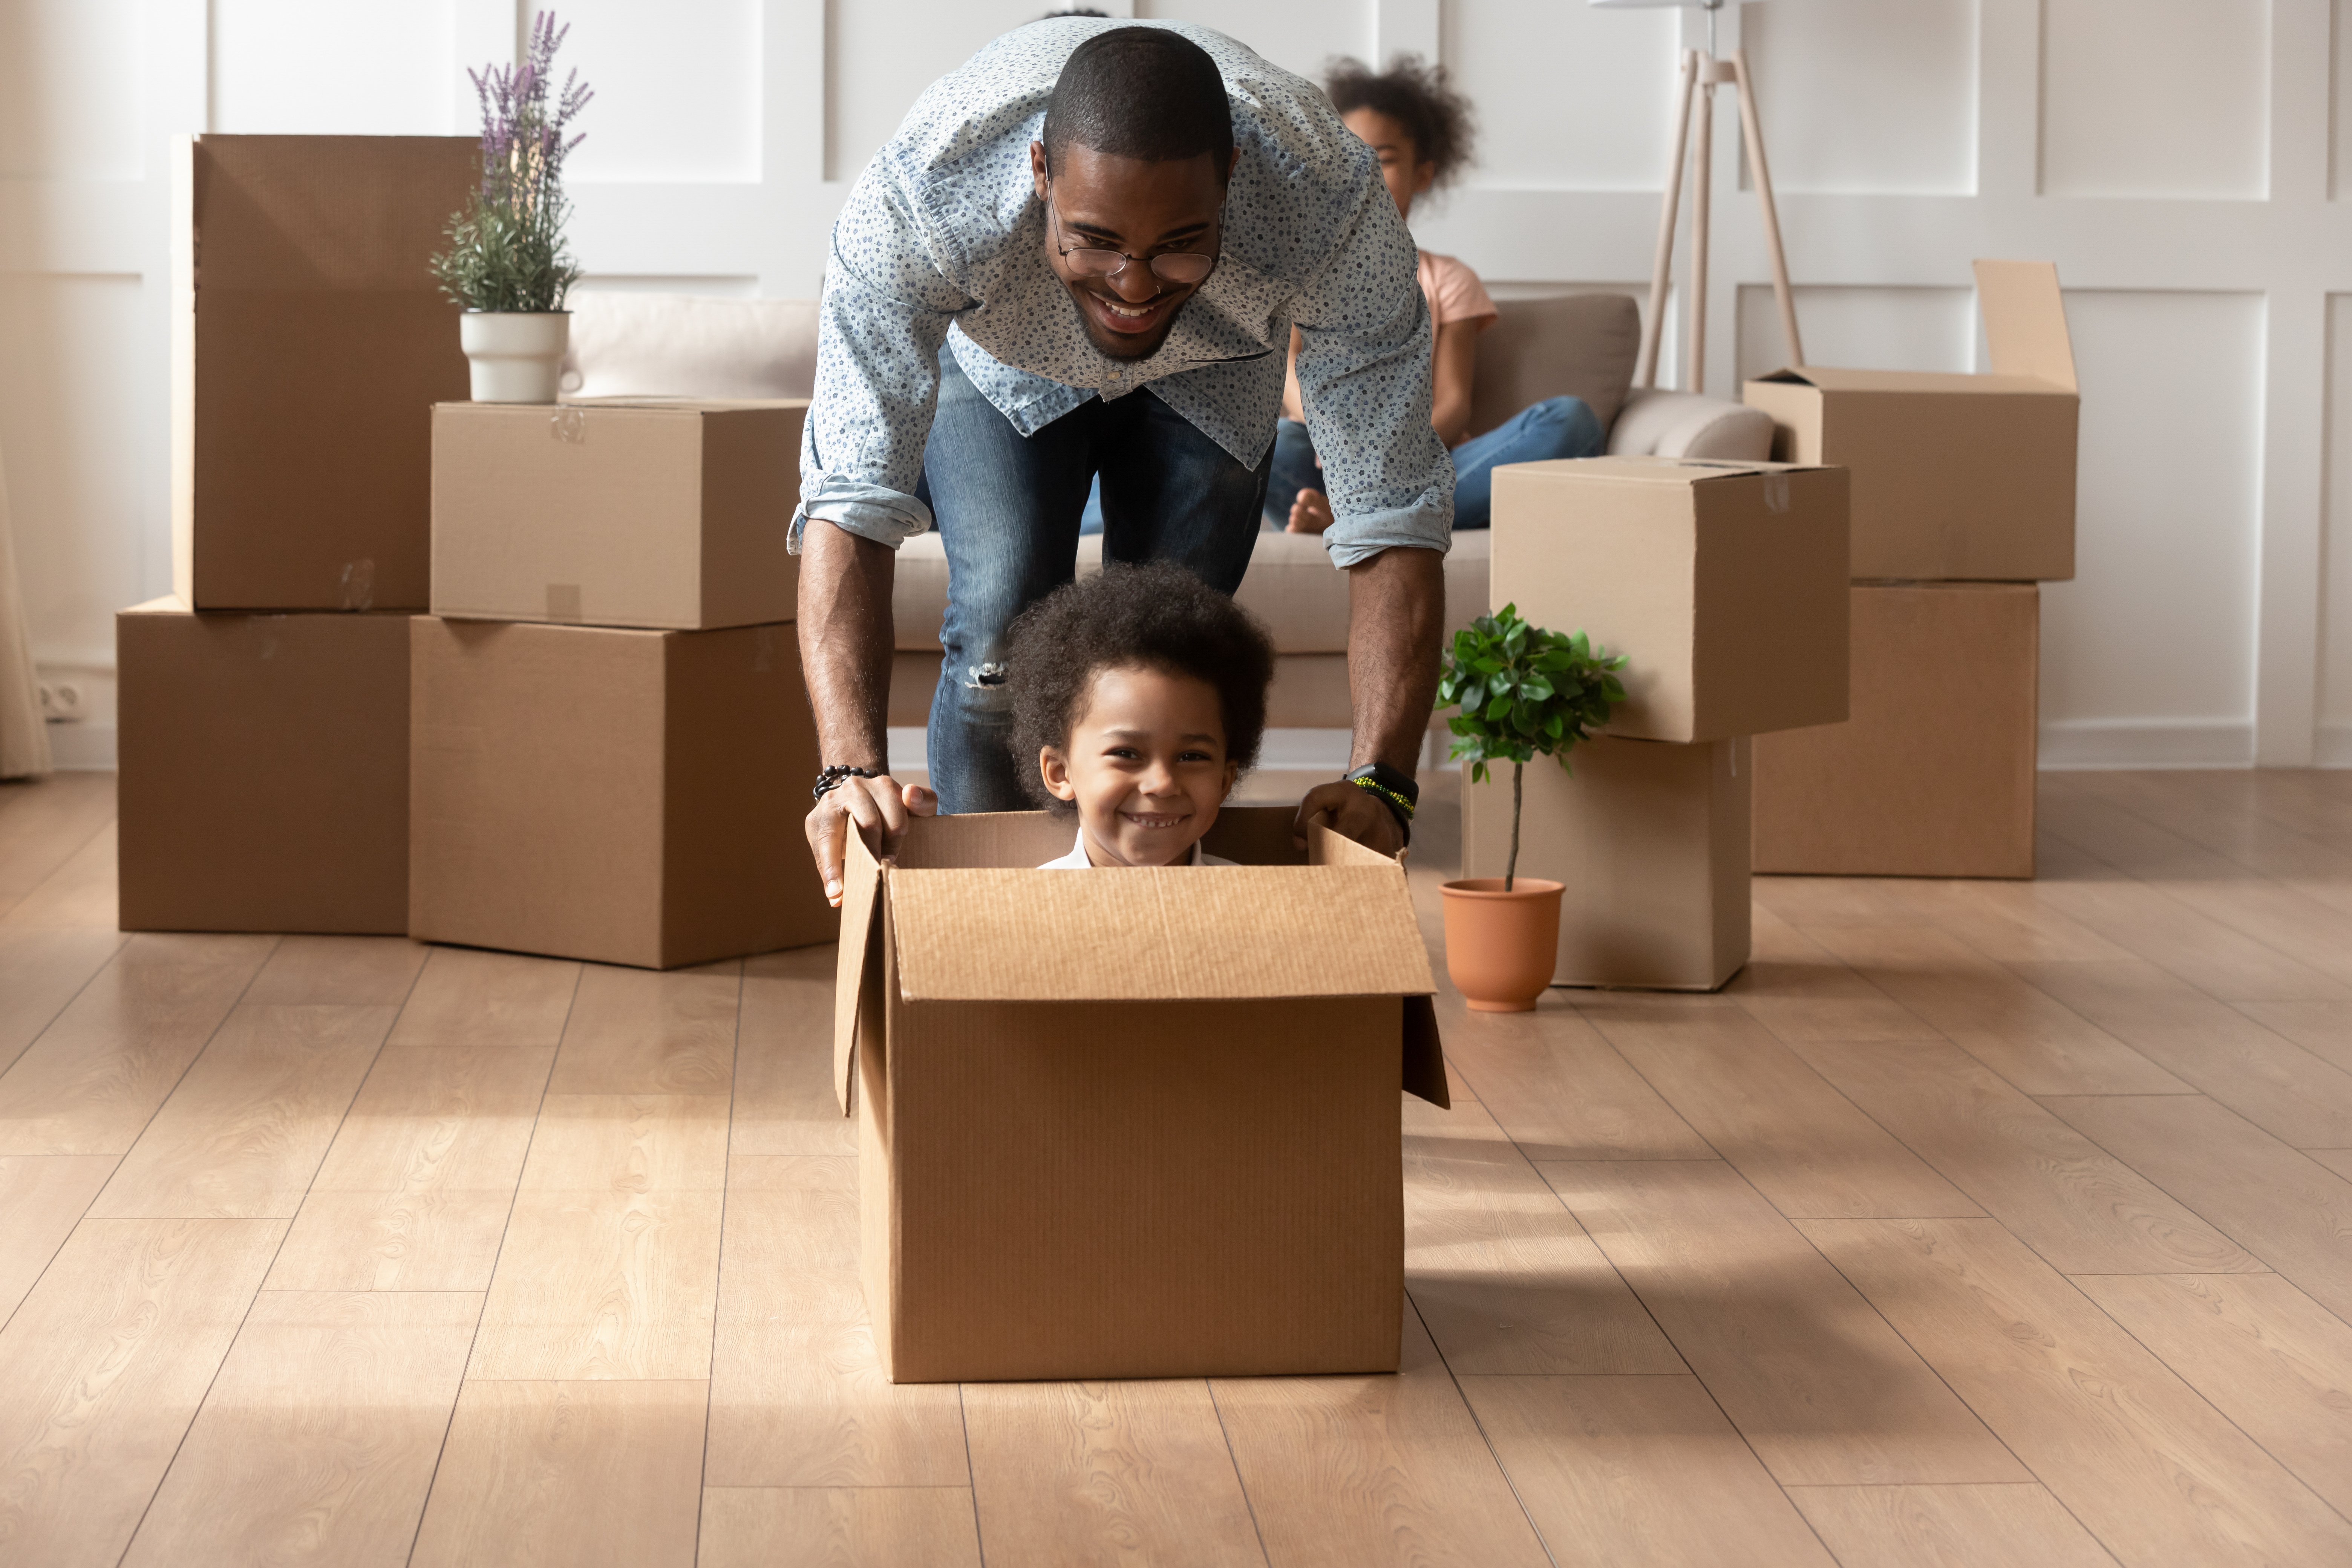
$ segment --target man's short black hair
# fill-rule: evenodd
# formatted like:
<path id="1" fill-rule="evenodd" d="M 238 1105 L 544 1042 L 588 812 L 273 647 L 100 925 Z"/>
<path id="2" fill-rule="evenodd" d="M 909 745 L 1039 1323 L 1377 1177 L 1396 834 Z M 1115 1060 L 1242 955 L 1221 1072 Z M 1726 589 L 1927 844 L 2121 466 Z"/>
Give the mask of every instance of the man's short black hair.
<path id="1" fill-rule="evenodd" d="M 1222 77 L 1208 52 L 1181 35 L 1167 28 L 1137 26 L 1103 31 L 1082 42 L 1066 59 L 1048 101 L 1042 138 L 1049 170 L 1058 168 L 1064 149 L 1074 145 L 1138 161 L 1162 162 L 1212 155 L 1220 181 L 1226 177 L 1233 143 L 1231 106 Z"/>
<path id="2" fill-rule="evenodd" d="M 1109 563 L 1100 574 L 1064 585 L 1024 611 L 1010 628 L 1006 664 L 1013 699 L 1013 754 L 1025 788 L 1047 810 L 1068 816 L 1076 807 L 1046 792 L 1035 759 L 1049 745 L 1066 753 L 1072 730 L 1080 721 L 1095 677 L 1104 670 L 1141 668 L 1204 681 L 1218 692 L 1228 758 L 1245 771 L 1255 763 L 1261 744 L 1276 656 L 1272 638 L 1255 616 L 1181 567 L 1165 561 L 1139 564 Z"/>

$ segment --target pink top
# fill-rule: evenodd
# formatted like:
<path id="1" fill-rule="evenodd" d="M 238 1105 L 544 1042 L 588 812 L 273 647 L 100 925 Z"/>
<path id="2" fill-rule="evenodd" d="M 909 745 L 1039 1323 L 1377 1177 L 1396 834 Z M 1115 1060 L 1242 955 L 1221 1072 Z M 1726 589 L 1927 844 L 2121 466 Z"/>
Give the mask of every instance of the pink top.
<path id="1" fill-rule="evenodd" d="M 1423 250 L 1419 255 L 1418 279 L 1428 304 L 1433 328 L 1440 328 L 1451 322 L 1496 317 L 1498 311 L 1475 271 L 1457 258 Z"/>

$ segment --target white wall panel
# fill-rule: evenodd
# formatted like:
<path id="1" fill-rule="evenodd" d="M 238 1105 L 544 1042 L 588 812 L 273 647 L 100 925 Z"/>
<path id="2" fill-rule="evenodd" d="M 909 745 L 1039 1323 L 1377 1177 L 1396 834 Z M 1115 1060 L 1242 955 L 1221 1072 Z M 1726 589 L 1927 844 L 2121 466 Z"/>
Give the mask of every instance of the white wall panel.
<path id="1" fill-rule="evenodd" d="M 2263 384 L 2263 300 L 2245 293 L 2068 290 L 2067 308 L 2083 393 L 2076 581 L 2049 585 L 2044 594 L 2042 718 L 2046 729 L 2137 723 L 2178 731 L 2185 747 L 2200 733 L 2226 754 L 2179 760 L 2250 761 Z"/>
<path id="2" fill-rule="evenodd" d="M 1775 0 L 1741 16 L 1743 39 L 1756 82 L 1765 142 L 1776 188 L 1788 193 L 1966 194 L 1975 189 L 1977 77 L 1977 0 Z"/>
<path id="3" fill-rule="evenodd" d="M 1677 20 L 1673 11 L 1601 11 L 1576 3 L 1529 4 L 1525 0 L 1445 0 L 1442 31 L 1444 57 L 1456 81 L 1476 102 L 1481 133 L 1479 163 L 1465 183 L 1481 188 L 1647 192 L 1664 188 L 1672 129 L 1669 120 L 1676 67 Z"/>
<path id="4" fill-rule="evenodd" d="M 757 181 L 761 173 L 761 22 L 760 0 L 704 0 L 656 6 L 631 0 L 562 0 L 556 17 L 572 28 L 557 59 L 559 78 L 574 68 L 597 96 L 575 124 L 586 136 L 573 155 L 569 171 L 580 183 L 718 182 Z M 778 83 L 779 90 L 793 90 L 794 83 Z"/>
<path id="5" fill-rule="evenodd" d="M 142 114 L 134 77 L 123 66 L 137 54 L 136 6 L 129 0 L 0 0 L 0 177 L 131 178 L 140 174 Z"/>
<path id="6" fill-rule="evenodd" d="M 1963 372 L 1974 369 L 1976 329 L 1972 289 L 1959 288 L 1826 286 L 1799 286 L 1794 293 L 1808 363 L 1843 368 Z M 1785 367 L 1789 360 L 1771 286 L 1748 283 L 1738 289 L 1737 373 L 1741 381 Z"/>
<path id="7" fill-rule="evenodd" d="M 2327 447 L 2319 689 L 2322 761 L 2352 767 L 2352 295 L 2336 293 L 2328 300 L 2328 386 L 2326 436 Z"/>
<path id="8" fill-rule="evenodd" d="M 893 133 L 922 91 L 1001 33 L 1037 18 L 1050 7 L 1034 0 L 896 0 L 882 5 L 867 0 L 827 0 L 827 79 L 829 110 L 827 178 L 851 183 Z"/>
<path id="9" fill-rule="evenodd" d="M 1134 7 L 1138 17 L 1192 22 L 1215 29 L 1239 40 L 1281 68 L 1320 81 L 1328 60 L 1338 55 L 1370 61 L 1375 47 L 1373 0 L 1283 0 L 1277 5 L 1263 0 L 1144 0 Z"/>
<path id="10" fill-rule="evenodd" d="M 211 131 L 240 133 L 444 134 L 470 128 L 476 121 L 470 90 L 451 67 L 456 28 L 453 0 L 378 0 L 367 5 L 319 4 L 317 0 L 211 0 Z"/>
<path id="11" fill-rule="evenodd" d="M 2266 192 L 2270 52 L 2269 0 L 2043 0 L 2042 186 L 2047 195 L 2261 198 Z"/>

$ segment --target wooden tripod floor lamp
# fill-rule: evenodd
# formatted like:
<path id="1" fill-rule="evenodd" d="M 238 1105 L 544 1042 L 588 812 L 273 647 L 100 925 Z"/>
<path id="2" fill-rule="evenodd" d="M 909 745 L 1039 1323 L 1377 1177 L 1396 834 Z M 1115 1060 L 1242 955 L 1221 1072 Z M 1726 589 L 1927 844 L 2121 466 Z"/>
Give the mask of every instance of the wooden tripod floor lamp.
<path id="1" fill-rule="evenodd" d="M 1738 97 L 1745 149 L 1759 200 L 1778 308 L 1790 366 L 1804 362 L 1753 87 L 1743 47 L 1724 59 L 1716 53 L 1716 14 L 1727 4 L 1743 4 L 1747 0 L 1589 0 L 1601 8 L 1696 7 L 1706 12 L 1707 48 L 1683 53 L 1675 112 L 1675 142 L 1664 195 L 1642 347 L 1635 377 L 1637 386 L 1654 387 L 1686 154 L 1692 143 L 1692 110 L 1696 89 L 1697 121 L 1695 160 L 1690 289 L 1692 307 L 1685 390 L 1703 392 L 1706 330 L 1713 102 L 1716 86 L 1728 82 Z"/>

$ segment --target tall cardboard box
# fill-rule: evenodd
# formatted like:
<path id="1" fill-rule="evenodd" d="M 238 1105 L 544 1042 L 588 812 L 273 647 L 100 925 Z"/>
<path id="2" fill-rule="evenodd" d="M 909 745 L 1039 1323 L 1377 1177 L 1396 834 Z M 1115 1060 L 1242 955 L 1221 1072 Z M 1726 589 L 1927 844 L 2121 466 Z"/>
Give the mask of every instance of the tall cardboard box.
<path id="1" fill-rule="evenodd" d="M 820 765 L 793 626 L 760 626 L 688 633 L 415 619 L 409 622 L 415 700 L 410 775 L 413 820 L 407 931 L 420 939 L 660 969 L 832 941 L 835 929 L 801 831 L 809 784 Z"/>
<path id="2" fill-rule="evenodd" d="M 2046 263 L 1978 261 L 1975 275 L 1993 374 L 1983 375 L 1793 367 L 1747 383 L 1744 400 L 1776 420 L 1775 457 L 1798 462 L 1839 464 L 1853 470 L 1851 576 L 1854 579 L 2062 581 L 2074 577 L 2078 386 L 2055 268 Z"/>
<path id="3" fill-rule="evenodd" d="M 1400 865 L 1318 828 L 1311 864 L 1297 863 L 1289 807 L 1223 811 L 1206 844 L 1241 866 L 1073 872 L 1034 868 L 1069 848 L 1071 822 L 1039 813 L 918 818 L 888 867 L 850 840 L 836 993 L 835 1089 L 860 1123 L 861 1273 L 878 1354 L 893 1382 L 1171 1377 L 1389 1371 L 1396 1368 L 1403 1279 L 1400 1089 L 1447 1103 L 1427 961 Z"/>
<path id="4" fill-rule="evenodd" d="M 1712 991 L 1727 982 L 1747 962 L 1750 952 L 1750 744 L 1745 738 L 1686 745 L 1604 736 L 1574 748 L 1571 774 L 1551 759 L 1526 764 L 1518 874 L 1564 884 L 1556 984 Z M 1465 765 L 1463 876 L 1501 878 L 1508 859 L 1513 787 L 1508 765 L 1489 768 L 1488 783 L 1473 784 Z"/>
<path id="5" fill-rule="evenodd" d="M 692 630 L 791 621 L 796 616 L 797 560 L 786 551 L 787 525 L 798 500 L 798 458 L 806 400 L 723 402 L 645 398 L 596 400 L 550 407 L 455 402 L 433 409 L 432 612 L 448 617 Z"/>
<path id="6" fill-rule="evenodd" d="M 1610 734 L 1685 743 L 1833 721 L 1846 713 L 1847 475 L 1840 469 L 1677 458 L 1614 457 L 1509 465 L 1496 470 L 1490 595 L 1495 609 L 1512 602 L 1530 623 L 1560 632 L 1582 631 L 1630 662 L 1619 674 L 1628 696 L 1608 722 Z"/>
<path id="7" fill-rule="evenodd" d="M 174 588 L 194 609 L 425 609 L 428 599 L 430 406 L 467 394 L 467 366 L 457 342 L 457 308 L 441 294 L 426 266 L 480 175 L 474 138 L 204 135 L 177 142 L 174 165 L 172 414 Z"/>
<path id="8" fill-rule="evenodd" d="M 1759 872 L 2027 879 L 2033 875 L 2038 709 L 2038 587 L 2031 584 L 1930 584 L 1853 587 L 1853 716 L 1847 722 L 1758 738 L 1754 769 L 1754 868 Z"/>
<path id="9" fill-rule="evenodd" d="M 118 615 L 120 917 L 123 930 L 399 934 L 407 925 L 408 617 L 394 615 L 193 615 L 175 598 L 158 599 Z"/>

